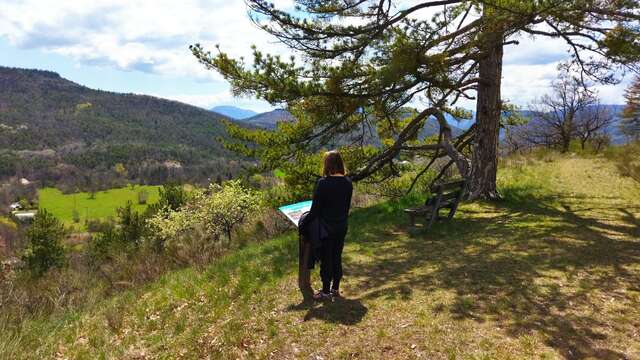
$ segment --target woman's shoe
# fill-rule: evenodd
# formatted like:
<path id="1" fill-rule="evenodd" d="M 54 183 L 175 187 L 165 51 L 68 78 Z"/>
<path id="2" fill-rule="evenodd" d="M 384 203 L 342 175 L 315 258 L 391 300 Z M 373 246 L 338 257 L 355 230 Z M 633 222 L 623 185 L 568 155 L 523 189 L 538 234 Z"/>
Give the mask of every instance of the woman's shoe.
<path id="1" fill-rule="evenodd" d="M 341 296 L 340 291 L 336 289 L 331 289 L 330 293 L 332 297 L 335 297 L 340 298 Z"/>
<path id="2" fill-rule="evenodd" d="M 322 301 L 331 299 L 332 295 L 331 293 L 326 293 L 322 291 L 319 291 L 313 295 L 313 299 L 316 301 Z"/>

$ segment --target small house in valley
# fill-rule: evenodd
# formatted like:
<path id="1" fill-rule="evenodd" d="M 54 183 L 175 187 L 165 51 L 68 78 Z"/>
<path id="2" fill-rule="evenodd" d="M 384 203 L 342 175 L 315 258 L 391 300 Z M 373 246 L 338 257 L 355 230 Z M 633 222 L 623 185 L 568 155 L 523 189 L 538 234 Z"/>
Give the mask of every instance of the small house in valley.
<path id="1" fill-rule="evenodd" d="M 12 212 L 12 214 L 16 219 L 17 220 L 21 222 L 29 222 L 33 221 L 34 218 L 37 213 L 38 212 L 34 210 L 32 211 L 16 211 Z"/>

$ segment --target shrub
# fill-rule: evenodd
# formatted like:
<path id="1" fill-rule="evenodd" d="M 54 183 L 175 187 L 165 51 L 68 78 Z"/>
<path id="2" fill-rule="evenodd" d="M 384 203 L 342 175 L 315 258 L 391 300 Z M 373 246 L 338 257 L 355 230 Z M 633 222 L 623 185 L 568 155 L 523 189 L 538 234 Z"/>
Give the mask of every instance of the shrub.
<path id="1" fill-rule="evenodd" d="M 97 264 L 111 257 L 111 254 L 114 249 L 116 244 L 121 245 L 120 235 L 113 224 L 104 225 L 107 225 L 98 233 L 92 237 L 88 247 L 88 254 L 91 259 L 94 260 L 93 264 Z"/>
<path id="2" fill-rule="evenodd" d="M 169 183 L 164 185 L 159 191 L 159 203 L 162 207 L 167 206 L 173 210 L 176 210 L 183 206 L 187 201 L 187 194 L 183 186 L 179 184 L 173 183 Z"/>
<path id="3" fill-rule="evenodd" d="M 114 251 L 125 252 L 125 253 L 137 248 L 141 241 L 147 230 L 146 216 L 135 211 L 132 206 L 130 200 L 125 206 L 117 209 L 117 218 L 115 222 L 111 221 L 94 221 L 86 226 L 91 230 L 98 230 L 91 240 L 88 249 L 88 255 L 94 260 L 100 261 L 108 259 Z"/>
<path id="4" fill-rule="evenodd" d="M 120 177 L 125 178 L 128 176 L 128 172 L 125 166 L 121 163 L 118 163 L 114 165 L 114 170 Z"/>
<path id="5" fill-rule="evenodd" d="M 95 219 L 87 219 L 85 222 L 86 227 L 88 231 L 88 232 L 95 233 L 104 232 L 111 228 L 112 227 L 114 222 L 112 218 L 108 218 L 107 220 Z"/>
<path id="6" fill-rule="evenodd" d="M 259 209 L 261 204 L 260 196 L 256 193 L 243 187 L 240 182 L 235 180 L 228 182 L 221 186 L 216 184 L 212 184 L 209 189 L 211 195 L 203 197 L 200 204 L 201 208 L 200 215 L 206 227 L 212 232 L 220 230 L 226 235 L 228 240 L 231 241 L 231 234 L 234 227 L 244 222 L 245 218 Z"/>
<path id="7" fill-rule="evenodd" d="M 31 208 L 29 200 L 22 198 L 24 199 L 20 199 L 19 203 L 21 208 L 22 209 L 26 210 Z"/>
<path id="8" fill-rule="evenodd" d="M 640 182 L 640 142 L 636 142 L 625 145 L 616 147 L 612 147 L 607 150 L 606 157 L 614 161 L 621 175 L 631 178 L 637 182 Z"/>
<path id="9" fill-rule="evenodd" d="M 151 245 L 159 249 L 163 248 L 169 252 L 183 257 L 194 250 L 210 253 L 220 246 L 219 241 L 222 234 L 230 241 L 234 228 L 243 223 L 251 213 L 257 212 L 261 205 L 261 198 L 259 194 L 242 186 L 239 181 L 229 181 L 222 185 L 214 184 L 210 185 L 208 192 L 200 190 L 195 190 L 189 203 L 177 210 L 165 207 L 149 219 Z"/>
<path id="10" fill-rule="evenodd" d="M 153 216 L 147 221 L 151 229 L 152 247 L 158 250 L 164 248 L 167 242 L 180 242 L 183 236 L 195 230 L 199 226 L 197 216 L 194 208 L 190 206 L 186 206 L 178 210 L 174 210 L 168 207 L 162 208 Z"/>
<path id="11" fill-rule="evenodd" d="M 147 203 L 149 195 L 148 191 L 147 191 L 143 189 L 141 191 L 140 189 L 137 193 L 138 204 L 142 205 Z"/>
<path id="12" fill-rule="evenodd" d="M 175 183 L 166 183 L 159 190 L 159 201 L 148 206 L 145 212 L 145 216 L 151 217 L 166 208 L 177 210 L 186 204 L 188 200 L 188 195 L 183 186 Z"/>
<path id="13" fill-rule="evenodd" d="M 237 233 L 234 242 L 240 246 L 256 239 L 269 239 L 284 233 L 292 229 L 292 225 L 290 221 L 280 213 L 277 209 L 266 207 L 258 214 L 254 216 L 250 216 Z"/>
<path id="14" fill-rule="evenodd" d="M 284 204 L 292 203 L 296 202 L 310 199 L 312 193 L 310 192 L 305 195 L 300 194 L 292 190 L 290 186 L 285 184 L 277 184 L 268 189 L 264 190 L 263 195 L 263 200 L 265 205 L 271 207 L 278 207 Z"/>
<path id="15" fill-rule="evenodd" d="M 94 281 L 86 271 L 73 270 L 69 268 L 54 268 L 38 277 L 34 277 L 13 270 L 10 266 L 4 278 L 0 278 L 0 303 L 2 303 L 2 313 L 0 313 L 0 323 L 6 327 L 18 326 L 22 321 L 48 315 L 55 311 L 79 305 L 93 302 L 99 298 L 105 298 L 97 294 L 100 288 L 93 287 Z"/>
<path id="16" fill-rule="evenodd" d="M 146 225 L 145 216 L 137 212 L 133 209 L 131 201 L 128 201 L 124 207 L 117 209 L 118 223 L 118 232 L 121 240 L 124 244 L 131 245 L 138 245 L 145 231 Z"/>
<path id="17" fill-rule="evenodd" d="M 13 248 L 18 237 L 18 228 L 15 222 L 7 218 L 0 216 L 0 257 L 2 254 L 3 249 L 7 254 L 11 252 L 12 248 Z"/>
<path id="18" fill-rule="evenodd" d="M 79 223 L 80 221 L 80 215 L 77 209 L 74 208 L 72 211 L 72 218 L 74 223 Z"/>
<path id="19" fill-rule="evenodd" d="M 66 231 L 62 223 L 51 214 L 43 209 L 35 217 L 33 223 L 27 231 L 26 235 L 28 243 L 27 247 L 22 257 L 27 269 L 37 278 L 53 267 L 59 267 L 65 264 L 65 253 L 62 241 L 66 235 Z"/>

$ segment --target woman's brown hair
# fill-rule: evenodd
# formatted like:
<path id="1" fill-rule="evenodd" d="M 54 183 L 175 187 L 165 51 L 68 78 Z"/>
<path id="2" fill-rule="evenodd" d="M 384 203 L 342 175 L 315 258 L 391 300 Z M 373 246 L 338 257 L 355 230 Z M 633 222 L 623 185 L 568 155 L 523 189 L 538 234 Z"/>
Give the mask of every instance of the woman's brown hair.
<path id="1" fill-rule="evenodd" d="M 344 163 L 341 156 L 339 152 L 335 150 L 331 151 L 325 152 L 324 158 L 323 175 L 328 176 L 338 174 L 346 175 Z"/>

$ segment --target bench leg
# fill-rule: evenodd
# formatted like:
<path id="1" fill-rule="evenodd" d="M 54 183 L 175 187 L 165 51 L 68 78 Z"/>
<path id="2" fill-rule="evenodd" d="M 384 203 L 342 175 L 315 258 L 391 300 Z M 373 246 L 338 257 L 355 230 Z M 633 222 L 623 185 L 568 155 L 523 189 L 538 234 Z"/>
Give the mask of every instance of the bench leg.
<path id="1" fill-rule="evenodd" d="M 438 216 L 438 211 L 437 211 L 433 213 L 432 212 L 427 226 L 427 229 L 430 229 L 437 218 Z"/>
<path id="2" fill-rule="evenodd" d="M 454 205 L 450 210 L 448 216 L 447 215 L 447 220 L 450 221 L 454 216 L 457 209 L 457 205 Z"/>
<path id="3" fill-rule="evenodd" d="M 455 210 L 451 209 L 449 212 L 449 213 L 446 219 L 448 220 L 446 221 L 450 221 L 453 217 L 455 213 Z"/>
<path id="4" fill-rule="evenodd" d="M 415 226 L 415 216 L 412 214 L 409 215 L 410 220 L 410 224 L 411 226 Z"/>

